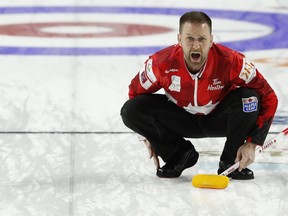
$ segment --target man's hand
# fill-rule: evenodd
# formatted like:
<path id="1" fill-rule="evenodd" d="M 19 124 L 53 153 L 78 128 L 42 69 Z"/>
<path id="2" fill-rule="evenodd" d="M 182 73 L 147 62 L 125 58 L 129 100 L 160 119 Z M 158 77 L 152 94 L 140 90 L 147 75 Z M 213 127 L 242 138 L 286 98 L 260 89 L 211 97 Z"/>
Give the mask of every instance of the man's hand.
<path id="1" fill-rule="evenodd" d="M 237 156 L 235 160 L 235 162 L 238 162 L 239 160 L 239 166 L 238 170 L 240 171 L 245 168 L 255 160 L 255 149 L 257 145 L 250 142 L 246 142 L 246 143 L 239 147 L 238 151 L 237 152 Z"/>
<path id="2" fill-rule="evenodd" d="M 149 155 L 150 160 L 152 157 L 153 159 L 153 161 L 156 167 L 157 170 L 160 166 L 158 155 L 156 153 L 148 140 L 146 140 L 148 139 L 144 140 L 145 145 L 147 148 Z"/>

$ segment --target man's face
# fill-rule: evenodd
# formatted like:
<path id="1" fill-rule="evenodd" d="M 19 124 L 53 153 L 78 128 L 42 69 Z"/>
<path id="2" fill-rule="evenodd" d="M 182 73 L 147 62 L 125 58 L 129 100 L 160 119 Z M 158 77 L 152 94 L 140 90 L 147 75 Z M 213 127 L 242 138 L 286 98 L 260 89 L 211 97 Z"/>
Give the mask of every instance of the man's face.
<path id="1" fill-rule="evenodd" d="M 210 33 L 210 31 L 209 27 L 205 22 L 204 24 L 185 22 L 182 27 L 182 31 L 178 34 L 178 41 L 183 50 L 185 62 L 190 72 L 195 73 L 199 71 L 202 66 L 205 62 L 207 58 L 209 50 L 212 45 L 213 37 Z"/>

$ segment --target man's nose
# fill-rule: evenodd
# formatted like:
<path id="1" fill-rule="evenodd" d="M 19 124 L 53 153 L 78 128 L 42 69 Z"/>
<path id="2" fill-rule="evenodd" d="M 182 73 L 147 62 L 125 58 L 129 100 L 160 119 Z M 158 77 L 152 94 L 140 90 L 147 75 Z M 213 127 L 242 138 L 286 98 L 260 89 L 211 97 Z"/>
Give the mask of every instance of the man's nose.
<path id="1" fill-rule="evenodd" d="M 194 49 L 198 49 L 199 47 L 199 42 L 198 41 L 194 41 L 193 46 Z"/>

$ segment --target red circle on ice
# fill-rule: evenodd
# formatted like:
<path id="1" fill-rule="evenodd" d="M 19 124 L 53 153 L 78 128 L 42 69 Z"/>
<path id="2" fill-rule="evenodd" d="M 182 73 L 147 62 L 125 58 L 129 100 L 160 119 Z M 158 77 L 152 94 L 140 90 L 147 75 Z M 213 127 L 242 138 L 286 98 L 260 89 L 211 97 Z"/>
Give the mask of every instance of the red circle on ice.
<path id="1" fill-rule="evenodd" d="M 165 33 L 173 30 L 173 29 L 165 27 L 150 25 L 139 24 L 117 23 L 95 22 L 59 22 L 55 23 L 34 23 L 20 24 L 0 25 L 0 34 L 5 35 L 21 36 L 38 37 L 59 37 L 78 38 L 101 37 L 121 37 L 138 36 L 156 34 Z M 46 32 L 42 29 L 50 27 L 57 27 L 61 28 L 70 27 L 79 27 L 83 28 L 88 27 L 105 28 L 109 31 L 84 33 L 79 32 L 75 33 L 61 33 L 54 29 L 55 32 Z"/>

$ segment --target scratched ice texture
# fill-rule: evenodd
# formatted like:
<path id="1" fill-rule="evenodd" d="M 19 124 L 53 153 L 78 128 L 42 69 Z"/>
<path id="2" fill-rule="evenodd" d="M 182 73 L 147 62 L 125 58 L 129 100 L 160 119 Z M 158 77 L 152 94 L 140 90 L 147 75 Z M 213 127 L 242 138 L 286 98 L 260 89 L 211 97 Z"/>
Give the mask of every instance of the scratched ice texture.
<path id="1" fill-rule="evenodd" d="M 257 157 L 255 163 L 249 167 L 254 170 L 256 179 L 249 181 L 240 181 L 232 180 L 225 190 L 198 189 L 191 186 L 191 178 L 198 173 L 216 173 L 221 152 L 225 141 L 223 138 L 191 140 L 200 154 L 199 162 L 192 168 L 184 171 L 180 178 L 172 179 L 158 179 L 155 174 L 156 170 L 144 146 L 131 131 L 126 128 L 121 121 L 119 113 L 122 105 L 128 98 L 127 93 L 129 82 L 140 68 L 148 55 L 76 56 L 34 56 L 0 55 L 0 86 L 0 216 L 146 216 L 211 215 L 216 216 L 269 215 L 278 216 L 287 215 L 288 209 L 288 143 L 287 138 L 282 140 Z M 207 0 L 198 2 L 169 0 L 159 1 L 136 1 L 126 0 L 119 2 L 108 0 L 104 1 L 86 0 L 79 2 L 68 0 L 59 2 L 54 0 L 48 1 L 17 0 L 13 1 L 4 0 L 0 2 L 0 7 L 33 6 L 104 6 L 143 7 L 198 8 L 220 10 L 232 10 L 288 13 L 287 3 L 283 0 L 252 0 L 248 2 L 239 1 Z M 279 107 L 276 115 L 287 119 L 288 114 L 287 73 L 288 49 L 280 49 L 249 51 L 245 53 L 257 66 L 275 90 L 279 98 Z M 143 41 L 145 45 L 170 42 L 172 38 L 162 38 L 158 35 L 145 38 L 135 37 L 108 39 L 71 39 L 10 37 L 1 35 L 0 40 L 1 46 L 17 44 L 21 47 L 32 43 L 36 46 L 103 46 L 140 46 L 139 41 Z M 72 14 L 31 14 L 2 15 L 1 24 L 10 23 L 46 21 L 71 20 L 97 21 L 98 18 L 104 20 L 103 15 Z M 219 41 L 232 40 L 239 40 L 240 34 L 224 31 L 236 27 L 241 29 L 252 28 L 256 31 L 240 37 L 251 37 L 270 33 L 271 27 L 255 25 L 218 19 L 215 28 L 215 39 Z M 172 25 L 177 31 L 177 16 L 148 16 L 133 14 L 134 22 L 144 23 L 149 21 L 166 26 Z M 270 132 L 277 132 L 287 127 L 287 121 L 281 124 L 274 123 Z M 120 15 L 110 14 L 111 22 L 122 20 Z M 123 14 L 123 20 L 127 22 L 132 18 Z M 172 39 L 176 42 L 176 31 Z M 267 139 L 276 135 L 271 133 Z"/>

